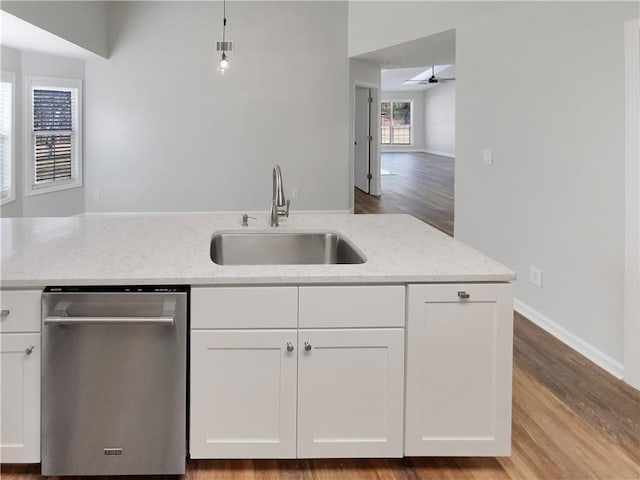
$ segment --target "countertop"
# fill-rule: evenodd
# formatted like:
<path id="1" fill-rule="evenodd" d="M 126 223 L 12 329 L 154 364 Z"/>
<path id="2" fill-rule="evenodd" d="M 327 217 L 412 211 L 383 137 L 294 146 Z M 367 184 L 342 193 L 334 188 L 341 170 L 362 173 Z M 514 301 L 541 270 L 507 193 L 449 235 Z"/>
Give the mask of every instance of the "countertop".
<path id="1" fill-rule="evenodd" d="M 251 231 L 275 231 L 268 226 L 268 214 L 259 215 L 247 228 L 240 225 L 241 214 L 222 214 L 92 215 L 75 217 L 15 218 L 1 219 L 1 250 L 0 288 L 21 288 L 69 285 L 101 285 L 184 284 L 197 285 L 270 284 L 326 284 L 449 282 L 506 282 L 515 279 L 514 271 L 409 215 L 367 215 L 298 213 L 292 212 L 290 217 L 281 219 L 278 231 L 334 231 L 345 235 L 367 258 L 366 263 L 355 265 L 296 265 L 222 266 L 214 264 L 209 257 L 210 240 L 214 232 L 234 230 Z"/>

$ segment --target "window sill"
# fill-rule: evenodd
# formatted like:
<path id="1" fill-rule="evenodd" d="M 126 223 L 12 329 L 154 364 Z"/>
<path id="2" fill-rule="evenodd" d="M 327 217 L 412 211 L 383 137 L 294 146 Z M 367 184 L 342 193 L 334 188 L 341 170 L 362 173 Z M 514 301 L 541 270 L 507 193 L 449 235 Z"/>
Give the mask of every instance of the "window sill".
<path id="1" fill-rule="evenodd" d="M 32 196 L 49 193 L 81 187 L 82 187 L 82 181 L 70 181 L 62 183 L 62 182 L 51 185 L 44 186 L 40 187 L 36 187 L 28 186 L 28 190 L 25 196 Z"/>
<path id="2" fill-rule="evenodd" d="M 3 206 L 8 204 L 16 200 L 15 194 L 13 194 L 9 197 L 6 197 L 1 199 L 0 202 L 0 206 Z"/>

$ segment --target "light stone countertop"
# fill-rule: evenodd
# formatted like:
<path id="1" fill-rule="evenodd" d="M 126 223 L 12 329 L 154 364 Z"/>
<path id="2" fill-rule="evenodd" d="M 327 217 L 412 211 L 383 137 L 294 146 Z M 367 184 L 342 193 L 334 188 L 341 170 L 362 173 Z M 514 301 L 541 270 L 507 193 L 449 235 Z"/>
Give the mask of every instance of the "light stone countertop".
<path id="1" fill-rule="evenodd" d="M 21 288 L 70 285 L 107 285 L 178 284 L 200 285 L 267 284 L 327 284 L 457 282 L 506 282 L 516 279 L 513 271 L 473 249 L 408 215 L 369 215 L 292 213 L 290 217 L 281 219 L 278 231 L 332 231 L 342 233 L 367 257 L 367 263 L 357 265 L 284 265 L 218 266 L 211 261 L 209 252 L 211 235 L 217 231 L 240 230 L 246 232 L 275 231 L 268 226 L 268 215 L 262 214 L 247 227 L 240 226 L 240 214 L 225 213 L 138 215 L 104 215 L 51 218 L 17 218 L 1 219 L 1 251 L 0 288 Z"/>

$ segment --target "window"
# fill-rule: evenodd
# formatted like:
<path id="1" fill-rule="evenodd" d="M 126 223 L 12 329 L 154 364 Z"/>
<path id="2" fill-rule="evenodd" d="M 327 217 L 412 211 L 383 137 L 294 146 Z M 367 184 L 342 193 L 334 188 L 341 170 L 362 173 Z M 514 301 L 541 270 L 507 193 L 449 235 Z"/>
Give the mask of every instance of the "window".
<path id="1" fill-rule="evenodd" d="M 14 176 L 15 167 L 14 160 L 14 107 L 15 83 L 15 74 L 8 72 L 2 72 L 0 86 L 0 187 L 0 205 L 8 203 L 15 199 Z"/>
<path id="2" fill-rule="evenodd" d="M 28 124 L 31 131 L 29 147 L 30 155 L 28 183 L 28 194 L 36 194 L 76 187 L 82 185 L 82 163 L 81 159 L 82 143 L 82 122 L 81 118 L 82 106 L 82 80 L 33 77 L 27 77 Z"/>
<path id="3" fill-rule="evenodd" d="M 411 137 L 411 114 L 412 106 L 411 102 L 402 101 L 396 102 L 381 102 L 381 117 L 380 121 L 381 127 L 381 143 L 389 145 L 410 145 L 412 140 Z"/>

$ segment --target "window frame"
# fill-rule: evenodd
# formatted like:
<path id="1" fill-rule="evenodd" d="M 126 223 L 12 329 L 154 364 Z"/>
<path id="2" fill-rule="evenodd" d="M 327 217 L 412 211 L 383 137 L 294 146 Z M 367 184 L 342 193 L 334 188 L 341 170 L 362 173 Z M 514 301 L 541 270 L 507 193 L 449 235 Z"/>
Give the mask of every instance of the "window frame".
<path id="1" fill-rule="evenodd" d="M 27 159 L 26 191 L 25 196 L 30 196 L 81 187 L 83 183 L 83 174 L 82 170 L 83 160 L 83 83 L 80 79 L 34 76 L 25 76 L 25 85 L 25 155 Z M 77 127 L 75 133 L 76 139 L 75 160 L 72 153 L 72 176 L 75 168 L 75 178 L 61 181 L 54 181 L 47 185 L 35 186 L 35 160 L 34 147 L 35 133 L 33 127 L 33 88 L 48 88 L 77 89 L 77 115 L 75 123 Z"/>
<path id="2" fill-rule="evenodd" d="M 10 146 L 11 144 L 9 164 L 11 173 L 10 184 L 10 195 L 2 199 L 0 191 L 0 207 L 16 200 L 16 164 L 15 159 L 16 141 L 16 111 L 15 107 L 16 103 L 16 76 L 14 72 L 6 71 L 1 71 L 0 78 L 1 82 L 11 83 L 11 107 L 10 130 Z"/>
<path id="3" fill-rule="evenodd" d="M 405 147 L 414 145 L 414 124 L 413 120 L 414 116 L 414 101 L 410 99 L 382 99 L 380 102 L 380 118 L 381 116 L 382 108 L 382 104 L 387 103 L 390 105 L 390 118 L 389 135 L 390 143 L 379 143 L 383 146 L 390 147 L 390 146 Z M 393 143 L 393 132 L 394 128 L 393 121 L 393 103 L 408 103 L 410 107 L 409 143 Z M 380 119 L 380 137 L 382 141 L 382 129 L 381 118 Z"/>

